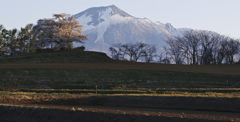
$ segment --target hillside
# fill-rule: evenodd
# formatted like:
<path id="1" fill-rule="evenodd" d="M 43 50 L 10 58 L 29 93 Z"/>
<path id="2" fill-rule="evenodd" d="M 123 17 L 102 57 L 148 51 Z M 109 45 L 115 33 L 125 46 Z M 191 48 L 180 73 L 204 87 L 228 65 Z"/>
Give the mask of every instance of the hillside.
<path id="1" fill-rule="evenodd" d="M 79 120 L 106 120 L 113 121 L 113 119 L 122 121 L 135 120 L 170 121 L 226 121 L 239 121 L 239 111 L 240 71 L 240 65 L 206 65 L 202 66 L 186 65 L 178 65 L 149 63 L 129 62 L 121 61 L 117 62 L 109 58 L 104 53 L 92 52 L 86 52 L 74 50 L 64 51 L 32 54 L 23 56 L 3 58 L 0 64 L 0 109 L 4 116 L 0 116 L 0 121 L 10 120 L 15 121 L 21 120 L 20 117 L 24 121 L 28 120 L 32 121 L 41 120 L 57 121 L 64 120 L 68 121 Z M 35 63 L 37 62 L 46 62 L 44 63 Z M 28 111 L 31 115 L 25 113 Z M 102 118 L 104 113 L 104 119 Z"/>
<path id="2" fill-rule="evenodd" d="M 144 63 L 119 61 L 119 62 L 113 60 L 103 53 L 86 51 L 81 51 L 74 49 L 76 50 L 41 53 L 36 53 L 22 56 L 12 57 L 7 57 L 0 59 L 0 82 L 1 88 L 89 88 L 94 88 L 96 84 L 101 86 L 110 85 L 114 85 L 113 87 L 121 85 L 139 85 L 143 87 L 172 87 L 173 84 L 176 87 L 239 87 L 240 75 L 240 65 L 206 65 L 202 66 L 186 65 L 159 64 L 155 63 Z"/>
<path id="3" fill-rule="evenodd" d="M 117 62 L 110 58 L 104 53 L 88 51 L 80 51 L 76 49 L 72 49 L 74 50 L 64 51 L 51 52 L 41 53 L 36 53 L 20 56 L 12 57 L 8 57 L 0 58 L 0 63 L 104 63 L 102 62 L 106 63 Z"/>

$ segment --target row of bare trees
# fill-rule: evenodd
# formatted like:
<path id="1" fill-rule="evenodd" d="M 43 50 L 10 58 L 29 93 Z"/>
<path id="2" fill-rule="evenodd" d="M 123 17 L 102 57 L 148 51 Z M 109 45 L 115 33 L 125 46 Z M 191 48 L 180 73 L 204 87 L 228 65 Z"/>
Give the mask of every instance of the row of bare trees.
<path id="1" fill-rule="evenodd" d="M 72 16 L 68 14 L 54 14 L 53 17 L 55 18 L 46 19 L 42 19 L 38 20 L 37 25 L 29 24 L 19 30 L 15 29 L 9 30 L 5 29 L 3 25 L 0 25 L 0 57 L 7 56 L 11 56 L 20 55 L 28 53 L 32 53 L 36 51 L 36 49 L 43 49 L 50 48 L 56 50 L 58 50 L 62 48 L 69 49 L 73 48 L 72 42 L 76 42 L 83 43 L 88 38 L 87 36 L 82 34 L 82 26 L 75 20 L 74 16 Z"/>
<path id="2" fill-rule="evenodd" d="M 157 55 L 157 50 L 156 46 L 150 45 L 144 43 L 126 44 L 116 44 L 109 48 L 112 58 L 118 60 L 127 60 L 135 62 L 139 61 L 150 62 L 155 62 L 167 64 L 173 63 L 178 64 L 198 65 L 221 64 L 233 64 L 240 61 L 240 44 L 239 40 L 232 39 L 232 38 L 208 31 L 201 31 L 191 30 L 193 31 L 188 31 L 182 36 L 177 37 L 170 39 L 166 41 L 169 46 L 165 47 L 159 55 Z"/>
<path id="3" fill-rule="evenodd" d="M 237 61 L 239 61 L 240 51 L 240 44 L 239 40 L 237 40 L 215 33 L 207 31 L 189 31 L 184 34 L 184 35 L 180 37 L 176 37 L 167 41 L 169 47 L 164 47 L 165 51 L 166 59 L 171 60 L 168 62 L 174 62 L 177 64 L 184 64 L 199 65 L 220 64 L 233 64 Z"/>
<path id="4" fill-rule="evenodd" d="M 138 60 L 144 61 L 149 63 L 150 62 L 154 62 L 154 59 L 157 55 L 157 50 L 156 46 L 152 45 L 150 45 L 143 43 L 136 43 L 132 44 L 116 44 L 109 48 L 109 49 L 111 53 L 112 58 L 116 60 L 128 60 L 134 62 L 140 61 Z"/>

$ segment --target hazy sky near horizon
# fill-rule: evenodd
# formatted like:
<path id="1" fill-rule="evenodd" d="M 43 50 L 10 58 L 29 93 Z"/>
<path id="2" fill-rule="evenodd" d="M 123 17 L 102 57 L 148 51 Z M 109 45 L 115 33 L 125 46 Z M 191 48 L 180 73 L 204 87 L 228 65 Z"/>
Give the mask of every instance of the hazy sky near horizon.
<path id="1" fill-rule="evenodd" d="M 189 28 L 207 30 L 214 31 L 219 33 L 225 35 L 235 38 L 240 38 L 240 0 L 0 0 L 0 24 L 3 24 L 5 28 L 10 29 L 23 27 L 27 24 L 31 23 L 36 24 L 37 20 L 45 18 L 51 18 L 53 14 L 58 13 L 66 13 L 74 15 L 87 9 L 91 7 L 97 7 L 104 6 L 115 5 L 124 11 L 135 17 L 141 18 L 145 17 L 153 21 L 158 21 L 162 23 L 171 23 L 174 27 L 179 28 Z"/>

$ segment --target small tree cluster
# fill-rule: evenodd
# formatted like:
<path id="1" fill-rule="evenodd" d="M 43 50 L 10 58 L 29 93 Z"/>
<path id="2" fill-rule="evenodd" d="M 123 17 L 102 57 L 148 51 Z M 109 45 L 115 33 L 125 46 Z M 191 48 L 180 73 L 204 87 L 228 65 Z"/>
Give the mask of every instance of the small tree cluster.
<path id="1" fill-rule="evenodd" d="M 2 57 L 8 55 L 12 56 L 16 55 L 20 55 L 28 53 L 32 51 L 32 46 L 33 42 L 32 38 L 31 31 L 33 25 L 31 24 L 29 24 L 25 26 L 27 27 L 22 28 L 19 30 L 16 29 L 8 30 L 3 27 L 3 25 L 0 25 L 0 57 Z"/>
<path id="2" fill-rule="evenodd" d="M 199 65 L 220 64 L 226 63 L 227 64 L 231 64 L 235 63 L 234 57 L 239 57 L 240 44 L 238 40 L 235 40 L 229 37 L 228 37 L 211 32 L 207 31 L 187 31 L 183 36 L 168 40 L 167 42 L 169 46 L 167 49 L 165 46 L 165 52 L 166 54 L 169 59 L 177 64 L 186 64 Z"/>
<path id="3" fill-rule="evenodd" d="M 136 62 L 140 60 L 144 61 L 150 63 L 148 62 L 153 62 L 155 57 L 157 56 L 156 54 L 157 50 L 155 46 L 146 44 L 144 43 L 136 43 L 132 44 L 116 44 L 109 48 L 109 49 L 111 53 L 112 58 L 118 60 L 128 60 L 134 62 Z"/>
<path id="4" fill-rule="evenodd" d="M 59 50 L 62 48 L 66 49 L 70 49 L 73 47 L 72 42 L 77 42 L 82 43 L 88 38 L 87 36 L 82 34 L 82 26 L 75 20 L 74 16 L 72 16 L 68 14 L 54 14 L 54 18 L 48 19 L 42 19 L 38 20 L 37 25 L 33 26 L 33 24 L 29 24 L 19 30 L 15 29 L 9 30 L 5 29 L 3 25 L 0 25 L 0 57 L 7 56 L 11 56 L 20 55 L 28 53 L 32 53 L 36 51 L 36 49 L 43 49 L 50 48 L 53 50 Z"/>

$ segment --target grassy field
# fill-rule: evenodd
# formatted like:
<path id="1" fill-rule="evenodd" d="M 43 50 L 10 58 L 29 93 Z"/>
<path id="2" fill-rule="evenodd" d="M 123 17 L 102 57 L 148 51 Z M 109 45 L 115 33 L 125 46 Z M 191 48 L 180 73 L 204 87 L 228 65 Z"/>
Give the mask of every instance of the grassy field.
<path id="1" fill-rule="evenodd" d="M 151 87 L 155 88 L 170 87 L 178 87 L 197 88 L 201 87 L 205 88 L 220 87 L 239 87 L 240 81 L 240 75 L 232 75 L 212 74 L 202 73 L 182 72 L 170 71 L 154 70 L 132 69 L 116 69 L 115 70 L 113 66 L 112 69 L 88 68 L 66 68 L 56 67 L 52 68 L 48 67 L 49 68 L 0 68 L 0 84 L 1 84 L 0 88 L 29 88 L 55 88 L 62 89 L 60 88 L 72 89 L 76 89 L 81 88 L 85 89 L 89 87 L 93 88 L 96 85 L 102 87 L 106 86 L 107 87 L 127 86 L 132 87 Z M 26 66 L 30 66 L 27 63 Z"/>
<path id="2" fill-rule="evenodd" d="M 53 111 L 62 115 L 73 115 L 65 113 L 69 111 L 73 112 L 77 115 L 81 114 L 89 120 L 93 118 L 102 120 L 117 121 L 119 120 L 138 121 L 139 116 L 143 120 L 164 121 L 240 121 L 240 107 L 239 103 L 240 97 L 240 65 L 209 65 L 205 66 L 179 65 L 171 65 L 152 63 L 139 63 L 119 61 L 115 61 L 106 56 L 106 54 L 95 52 L 84 52 L 74 50 L 69 51 L 33 54 L 15 57 L 9 57 L 0 59 L 0 104 L 5 105 L 1 107 L 0 110 L 8 113 L 13 116 L 23 115 L 27 118 L 31 116 L 21 112 L 22 110 L 27 111 L 32 109 L 14 107 L 15 112 L 5 106 L 15 106 L 34 107 L 45 108 L 40 110 L 33 109 L 31 113 L 42 111 L 48 112 Z M 10 121 L 4 118 L 9 116 L 0 116 L 0 121 Z M 55 119 L 49 119 L 49 116 L 40 116 L 50 121 Z M 50 118 L 56 118 L 59 116 L 51 115 Z M 34 119 L 38 119 L 39 115 L 36 115 Z M 72 117 L 70 120 L 78 119 Z M 105 118 L 102 117 L 104 113 Z"/>
<path id="3" fill-rule="evenodd" d="M 38 53 L 34 53 L 20 56 L 8 57 L 0 58 L 0 63 L 5 63 L 3 64 L 10 63 L 77 63 L 75 62 L 82 63 L 104 63 L 117 62 L 110 58 L 104 53 L 88 51 L 80 51 L 77 49 L 72 49 L 74 50 L 60 51 L 52 52 Z"/>

